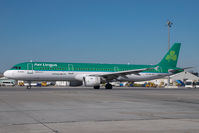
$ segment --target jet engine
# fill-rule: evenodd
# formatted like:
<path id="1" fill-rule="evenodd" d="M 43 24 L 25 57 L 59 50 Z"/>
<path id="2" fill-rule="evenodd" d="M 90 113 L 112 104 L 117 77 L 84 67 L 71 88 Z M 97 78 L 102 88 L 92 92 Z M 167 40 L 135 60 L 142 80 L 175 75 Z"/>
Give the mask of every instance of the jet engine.
<path id="1" fill-rule="evenodd" d="M 83 76 L 83 81 L 85 86 L 93 86 L 91 87 L 96 86 L 100 86 L 101 79 L 99 78 L 101 77 L 90 76 L 85 76 L 84 78 Z"/>

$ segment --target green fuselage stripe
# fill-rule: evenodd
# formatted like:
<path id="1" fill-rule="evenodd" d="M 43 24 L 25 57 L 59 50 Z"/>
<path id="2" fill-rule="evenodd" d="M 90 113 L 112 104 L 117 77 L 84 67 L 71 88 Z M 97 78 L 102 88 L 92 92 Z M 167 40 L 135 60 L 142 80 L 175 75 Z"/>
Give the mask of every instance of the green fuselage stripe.
<path id="1" fill-rule="evenodd" d="M 75 71 L 79 72 L 83 71 L 90 72 L 112 72 L 125 71 L 137 69 L 149 68 L 156 67 L 156 65 L 135 65 L 117 64 L 103 64 L 85 63 L 64 63 L 46 62 L 24 62 L 26 63 L 22 63 L 18 64 L 11 68 L 11 70 L 27 70 L 46 71 Z M 143 72 L 160 73 L 168 73 L 168 69 L 171 69 L 171 68 L 164 66 L 166 67 L 160 67 L 157 69 L 153 69 L 145 71 Z M 177 69 L 178 68 L 173 68 L 173 69 Z"/>

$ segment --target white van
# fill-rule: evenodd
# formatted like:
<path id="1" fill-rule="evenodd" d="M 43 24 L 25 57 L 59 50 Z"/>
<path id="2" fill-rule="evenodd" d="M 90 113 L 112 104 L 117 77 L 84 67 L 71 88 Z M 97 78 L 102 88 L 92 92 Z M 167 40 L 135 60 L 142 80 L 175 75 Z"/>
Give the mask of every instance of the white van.
<path id="1" fill-rule="evenodd" d="M 185 88 L 194 88 L 194 81 L 192 80 L 186 80 L 185 84 Z"/>
<path id="2" fill-rule="evenodd" d="M 196 81 L 195 84 L 195 88 L 199 88 L 199 81 Z"/>
<path id="3" fill-rule="evenodd" d="M 7 81 L 3 81 L 1 84 L 1 86 L 15 86 L 15 83 L 13 82 Z"/>

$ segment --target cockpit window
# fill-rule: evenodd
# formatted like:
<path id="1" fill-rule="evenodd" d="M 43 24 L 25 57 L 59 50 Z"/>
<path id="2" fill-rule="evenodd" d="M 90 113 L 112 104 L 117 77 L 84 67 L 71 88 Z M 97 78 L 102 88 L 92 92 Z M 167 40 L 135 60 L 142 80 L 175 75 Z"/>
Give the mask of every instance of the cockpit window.
<path id="1" fill-rule="evenodd" d="M 21 67 L 14 66 L 14 67 L 11 68 L 13 69 L 21 69 Z"/>
<path id="2" fill-rule="evenodd" d="M 12 69 L 16 69 L 16 67 L 12 67 Z"/>

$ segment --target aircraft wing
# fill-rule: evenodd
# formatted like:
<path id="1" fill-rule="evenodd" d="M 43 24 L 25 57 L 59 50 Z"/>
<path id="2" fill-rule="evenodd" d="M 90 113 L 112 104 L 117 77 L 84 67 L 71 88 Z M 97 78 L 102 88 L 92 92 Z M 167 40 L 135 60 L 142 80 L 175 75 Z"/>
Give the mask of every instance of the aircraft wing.
<path id="1" fill-rule="evenodd" d="M 137 69 L 125 71 L 114 72 L 105 74 L 101 74 L 89 75 L 91 76 L 95 76 L 102 77 L 106 79 L 110 79 L 108 80 L 114 79 L 120 76 L 125 77 L 127 76 L 125 75 L 134 74 L 139 75 L 140 72 L 148 70 L 155 69 L 155 67 L 151 68 L 149 68 Z"/>

